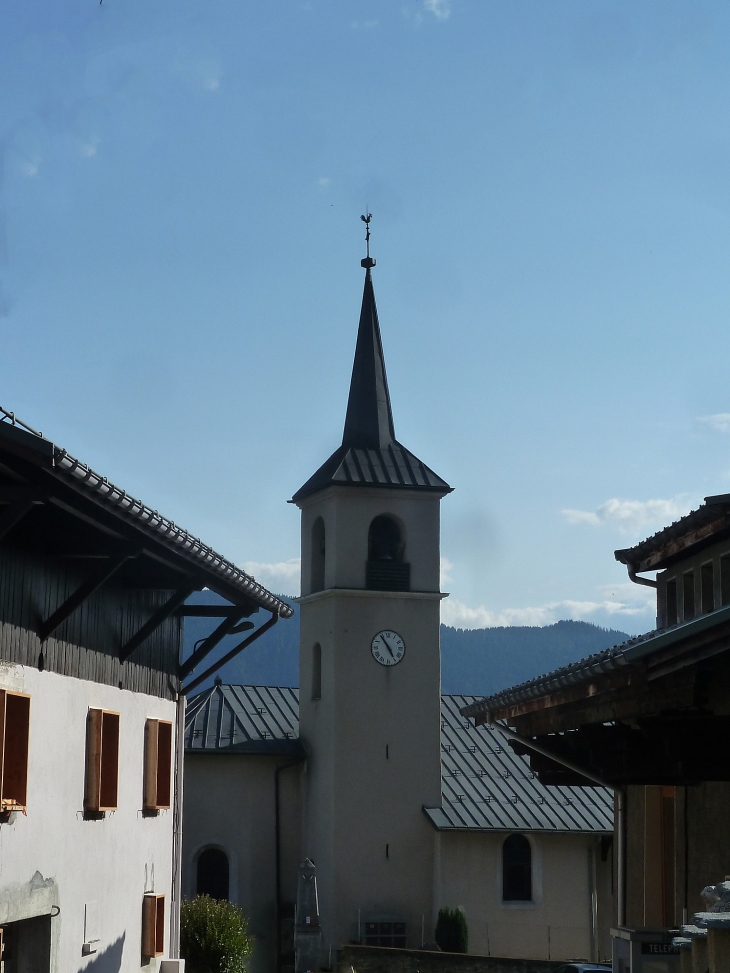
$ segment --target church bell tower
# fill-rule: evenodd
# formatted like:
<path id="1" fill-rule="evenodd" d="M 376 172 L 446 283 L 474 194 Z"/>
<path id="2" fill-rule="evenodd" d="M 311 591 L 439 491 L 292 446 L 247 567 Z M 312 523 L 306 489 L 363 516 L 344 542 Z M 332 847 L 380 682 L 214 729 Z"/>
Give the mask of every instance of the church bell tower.
<path id="1" fill-rule="evenodd" d="M 396 440 L 372 278 L 374 263 L 367 249 L 363 298 L 342 444 L 292 498 L 301 510 L 300 734 L 307 753 L 303 788 L 303 855 L 316 863 L 324 943 L 334 946 L 357 939 L 375 944 L 413 947 L 433 938 L 434 831 L 421 809 L 441 804 L 440 725 L 439 504 L 451 487 Z"/>

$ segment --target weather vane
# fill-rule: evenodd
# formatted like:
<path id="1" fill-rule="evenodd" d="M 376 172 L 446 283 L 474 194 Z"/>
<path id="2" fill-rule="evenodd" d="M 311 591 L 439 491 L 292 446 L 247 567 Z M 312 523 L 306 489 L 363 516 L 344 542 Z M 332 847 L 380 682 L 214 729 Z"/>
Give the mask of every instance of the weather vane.
<path id="1" fill-rule="evenodd" d="M 361 219 L 366 225 L 366 258 L 361 261 L 361 266 L 367 268 L 372 267 L 376 265 L 376 260 L 370 257 L 369 240 L 370 242 L 370 222 L 372 218 L 372 214 L 366 209 L 366 215 L 361 215 Z"/>

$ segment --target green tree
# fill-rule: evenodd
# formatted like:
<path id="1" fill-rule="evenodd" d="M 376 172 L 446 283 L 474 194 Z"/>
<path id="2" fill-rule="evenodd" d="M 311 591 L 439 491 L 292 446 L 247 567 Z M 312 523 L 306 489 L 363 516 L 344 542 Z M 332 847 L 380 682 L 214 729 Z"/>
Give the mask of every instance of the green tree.
<path id="1" fill-rule="evenodd" d="M 225 900 L 218 900 L 205 895 L 182 903 L 181 911 L 180 946 L 181 955 L 186 961 L 186 973 L 245 973 L 247 958 L 251 955 L 253 947 L 253 936 L 248 934 L 248 920 L 239 908 Z"/>
<path id="2" fill-rule="evenodd" d="M 436 942 L 442 951 L 457 953 L 468 953 L 468 929 L 465 916 L 462 910 L 458 908 L 452 910 L 448 908 L 440 908 L 435 933 Z"/>

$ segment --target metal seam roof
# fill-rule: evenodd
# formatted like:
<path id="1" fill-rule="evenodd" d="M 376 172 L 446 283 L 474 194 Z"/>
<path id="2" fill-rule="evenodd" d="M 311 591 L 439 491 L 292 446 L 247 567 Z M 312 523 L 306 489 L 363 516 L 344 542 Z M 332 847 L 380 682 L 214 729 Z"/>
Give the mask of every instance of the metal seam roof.
<path id="1" fill-rule="evenodd" d="M 442 807 L 423 810 L 438 829 L 547 831 L 557 833 L 609 833 L 613 831 L 613 794 L 604 788 L 543 786 L 531 770 L 528 758 L 515 754 L 498 733 L 485 726 L 475 727 L 459 712 L 477 697 L 444 694 L 441 698 L 441 721 Z M 188 753 L 285 753 L 298 748 L 298 690 L 293 688 L 227 685 L 219 684 L 192 698 L 188 703 L 185 738 Z M 229 719 L 221 719 L 225 709 Z"/>
<path id="2" fill-rule="evenodd" d="M 31 444 L 38 440 L 53 450 L 53 474 L 130 522 L 136 527 L 204 571 L 224 581 L 267 610 L 286 618 L 291 617 L 293 609 L 261 585 L 252 577 L 185 530 L 122 490 L 59 447 L 44 438 L 4 409 L 0 409 L 0 431 L 10 418 L 12 426 L 18 432 L 16 422 L 21 425 Z"/>

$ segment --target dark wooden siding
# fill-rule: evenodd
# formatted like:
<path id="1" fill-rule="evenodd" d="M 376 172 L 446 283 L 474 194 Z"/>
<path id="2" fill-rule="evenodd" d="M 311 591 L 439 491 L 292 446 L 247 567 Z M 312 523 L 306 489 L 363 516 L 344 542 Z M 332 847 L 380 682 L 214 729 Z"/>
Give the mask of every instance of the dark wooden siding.
<path id="1" fill-rule="evenodd" d="M 177 671 L 182 635 L 182 618 L 169 618 L 122 664 L 118 658 L 119 649 L 172 593 L 167 591 L 127 589 L 108 584 L 94 594 L 42 645 L 36 629 L 83 581 L 94 562 L 65 561 L 31 558 L 4 547 L 0 552 L 0 660 L 38 667 L 41 655 L 44 668 L 58 673 L 174 700 L 179 688 Z"/>

